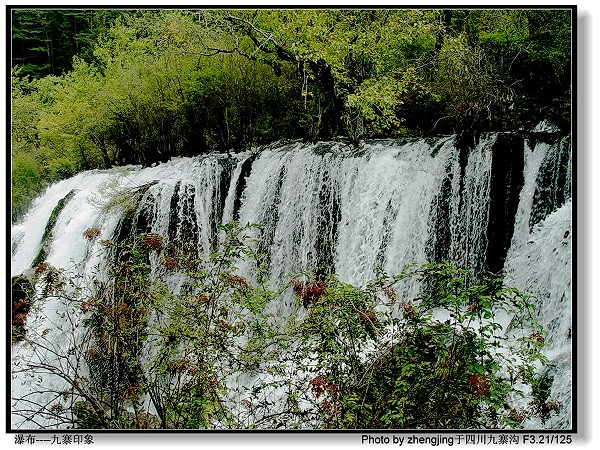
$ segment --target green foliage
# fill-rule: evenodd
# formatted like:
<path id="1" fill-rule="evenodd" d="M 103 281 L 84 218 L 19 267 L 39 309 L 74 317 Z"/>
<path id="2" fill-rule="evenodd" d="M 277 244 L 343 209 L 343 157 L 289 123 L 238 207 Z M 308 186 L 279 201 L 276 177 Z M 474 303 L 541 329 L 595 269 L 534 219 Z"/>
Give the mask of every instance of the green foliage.
<path id="1" fill-rule="evenodd" d="M 256 257 L 253 249 L 247 245 L 247 230 L 232 224 L 223 227 L 224 239 L 221 251 L 213 254 L 205 261 L 176 256 L 173 249 L 159 235 L 148 233 L 129 238 L 119 243 L 105 241 L 101 243 L 108 253 L 102 277 L 94 279 L 95 294 L 80 301 L 80 310 L 86 314 L 87 335 L 81 346 L 90 375 L 77 385 L 85 391 L 84 400 L 75 403 L 76 424 L 80 427 L 123 428 L 212 428 L 218 424 L 227 427 L 238 420 L 230 409 L 227 378 L 237 372 L 252 373 L 265 359 L 264 336 L 278 334 L 267 325 L 263 309 L 276 296 L 262 284 L 254 287 L 235 273 L 234 261 L 245 256 Z M 173 273 L 184 274 L 186 281 L 176 293 L 155 275 L 166 277 Z M 100 230 L 86 230 L 86 238 L 93 242 L 99 236 Z M 148 412 L 145 398 L 150 398 L 155 415 Z"/>
<path id="2" fill-rule="evenodd" d="M 181 155 L 194 155 L 211 151 L 236 151 L 286 138 L 325 139 L 345 135 L 355 144 L 363 138 L 529 129 L 542 120 L 553 121 L 567 133 L 570 129 L 571 93 L 571 19 L 569 10 L 408 10 L 351 10 L 322 9 L 78 11 L 20 9 L 13 11 L 13 48 L 29 48 L 28 52 L 13 52 L 12 111 L 13 200 L 14 216 L 18 217 L 44 185 L 82 170 L 133 163 L 147 165 Z M 39 166 L 37 171 L 31 171 L 34 160 Z M 66 39 L 67 29 L 75 33 Z"/>
<path id="3" fill-rule="evenodd" d="M 67 355 L 52 353 L 61 361 L 45 364 L 73 384 L 68 403 L 75 417 L 73 425 L 83 428 L 240 428 L 517 428 L 529 416 L 546 420 L 561 407 L 549 398 L 550 376 L 543 370 L 544 329 L 536 322 L 529 298 L 517 290 L 504 286 L 502 278 L 494 276 L 473 284 L 468 272 L 444 263 L 409 268 L 394 277 L 381 272 L 362 289 L 343 282 L 333 275 L 321 280 L 298 276 L 276 291 L 267 277 L 250 228 L 233 223 L 221 227 L 219 248 L 206 259 L 183 255 L 163 237 L 155 233 L 133 234 L 120 242 L 100 239 L 101 229 L 87 229 L 83 236 L 104 256 L 91 279 L 70 278 L 42 263 L 35 271 L 42 298 L 61 297 L 83 314 L 84 331 L 73 331 L 73 346 Z M 422 286 L 419 294 L 410 300 L 398 298 L 401 284 L 416 281 Z M 44 335 L 26 337 L 28 345 L 50 347 Z M 246 279 L 235 272 L 241 261 L 255 269 Z M 514 401 L 526 396 L 532 399 L 528 408 L 514 406 Z M 286 302 L 287 314 L 273 314 L 274 306 Z M 63 366 L 77 371 L 67 374 Z"/>
<path id="4" fill-rule="evenodd" d="M 546 117 L 564 131 L 570 130 L 572 105 L 571 91 L 572 81 L 572 51 L 573 47 L 572 30 L 573 17 L 570 10 L 555 11 L 551 10 L 533 10 L 525 12 L 529 26 L 529 39 L 526 47 L 511 71 L 516 79 L 523 79 L 519 92 L 525 95 L 514 105 L 518 108 L 519 120 L 528 125 L 538 123 L 540 117 Z"/>
<path id="5" fill-rule="evenodd" d="M 122 15 L 125 11 L 111 10 L 72 10 L 15 8 L 11 11 L 12 39 L 12 67 L 17 69 L 19 76 L 30 76 L 38 78 L 48 75 L 59 75 L 71 69 L 72 57 L 77 54 L 82 57 L 90 58 L 94 42 L 110 25 L 116 18 Z"/>
<path id="6" fill-rule="evenodd" d="M 157 334 L 154 344 L 158 350 L 152 360 L 147 377 L 148 388 L 164 427 L 184 429 L 191 428 L 212 428 L 219 424 L 226 429 L 240 420 L 234 415 L 229 402 L 228 382 L 234 373 L 254 373 L 266 357 L 263 337 L 270 332 L 264 308 L 276 295 L 261 284 L 253 286 L 244 278 L 235 274 L 235 261 L 244 256 L 256 256 L 253 249 L 247 245 L 247 230 L 233 224 L 224 227 L 222 231 L 227 233 L 220 252 L 211 254 L 208 261 L 192 260 L 163 255 L 161 262 L 168 271 L 179 267 L 186 275 L 186 281 L 177 296 L 167 295 L 154 306 L 159 312 L 156 325 Z"/>
<path id="7" fill-rule="evenodd" d="M 543 331 L 534 318 L 528 298 L 518 291 L 504 287 L 500 277 L 487 278 L 481 285 L 469 285 L 467 271 L 457 269 L 446 263 L 422 266 L 393 277 L 382 274 L 363 290 L 341 283 L 334 278 L 328 280 L 326 293 L 310 306 L 305 325 L 310 332 L 305 335 L 316 355 L 315 367 L 320 376 L 312 381 L 315 397 L 323 397 L 320 406 L 324 423 L 333 428 L 495 428 L 509 421 L 510 396 L 529 394 L 527 384 L 532 383 L 536 361 L 543 363 L 545 359 L 541 353 Z M 397 302 L 393 285 L 407 278 L 418 277 L 424 289 L 414 300 L 399 303 L 399 315 L 376 306 L 378 296 L 385 294 L 393 305 Z M 506 339 L 519 343 L 508 351 L 504 348 Z M 510 319 L 504 330 L 499 316 Z"/>
<path id="8" fill-rule="evenodd" d="M 83 408 L 74 411 L 80 426 L 91 425 L 90 421 L 100 423 L 105 427 L 118 428 L 127 427 L 123 420 L 127 407 L 131 406 L 136 411 L 141 407 L 138 403 L 142 390 L 143 382 L 140 357 L 143 343 L 147 338 L 147 323 L 149 311 L 149 299 L 158 294 L 156 285 L 149 282 L 150 268 L 147 259 L 154 247 L 147 245 L 148 240 L 141 239 L 130 244 L 113 244 L 109 242 L 102 243 L 110 250 L 112 257 L 106 272 L 107 279 L 96 280 L 96 294 L 83 300 L 80 307 L 82 311 L 88 314 L 84 322 L 88 333 L 83 351 L 90 373 L 86 386 L 89 397 L 93 397 L 97 406 L 94 410 L 95 415 L 89 414 L 89 409 Z M 98 233 L 88 230 L 86 237 L 93 242 Z M 139 420 L 136 415 L 135 425 L 139 426 Z"/>
<path id="9" fill-rule="evenodd" d="M 25 155 L 21 155 L 17 158 L 13 159 L 11 170 L 12 175 L 11 180 L 12 188 L 11 192 L 12 202 L 12 207 L 11 211 L 13 220 L 23 215 L 27 210 L 33 199 L 42 192 L 45 186 L 43 181 L 43 174 L 37 162 L 34 158 Z"/>
<path id="10" fill-rule="evenodd" d="M 32 263 L 33 268 L 43 263 L 47 255 L 49 245 L 52 240 L 52 232 L 55 226 L 61 211 L 63 210 L 65 206 L 73 197 L 76 191 L 72 190 L 63 198 L 59 200 L 53 209 L 47 222 L 42 237 L 40 250 L 38 252 Z"/>

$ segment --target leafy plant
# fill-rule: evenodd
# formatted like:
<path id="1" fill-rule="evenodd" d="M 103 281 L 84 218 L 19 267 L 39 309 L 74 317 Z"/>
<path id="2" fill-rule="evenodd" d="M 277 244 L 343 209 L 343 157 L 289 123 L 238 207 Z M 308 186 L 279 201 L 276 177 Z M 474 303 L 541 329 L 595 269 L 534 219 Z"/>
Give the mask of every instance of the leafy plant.
<path id="1" fill-rule="evenodd" d="M 314 352 L 315 368 L 319 375 L 313 382 L 315 397 L 322 412 L 324 423 L 333 428 L 497 428 L 506 423 L 511 410 L 510 403 L 514 396 L 522 396 L 531 394 L 530 385 L 536 385 L 534 374 L 545 359 L 541 352 L 543 345 L 543 330 L 534 317 L 529 298 L 517 290 L 503 286 L 501 276 L 485 278 L 481 284 L 469 284 L 468 271 L 457 269 L 448 263 L 421 266 L 393 277 L 383 273 L 363 290 L 343 283 L 332 277 L 326 281 L 327 288 L 324 294 L 310 304 L 307 317 L 304 322 L 306 349 Z M 423 290 L 415 299 L 399 302 L 392 287 L 405 278 L 418 278 Z M 388 306 L 382 309 L 381 295 L 386 296 Z"/>
<path id="2" fill-rule="evenodd" d="M 298 275 L 276 290 L 271 285 L 249 228 L 233 223 L 221 226 L 219 249 L 206 258 L 194 258 L 175 252 L 166 238 L 154 233 L 135 234 L 120 242 L 98 241 L 99 229 L 85 230 L 90 245 L 101 250 L 103 260 L 91 279 L 69 278 L 66 273 L 45 266 L 38 269 L 39 307 L 50 298 L 62 299 L 72 328 L 69 351 L 63 354 L 47 334 L 25 336 L 25 341 L 41 356 L 47 348 L 58 362 L 35 358 L 21 368 L 24 372 L 48 371 L 68 382 L 68 388 L 55 399 L 56 410 L 34 412 L 80 428 L 414 428 L 480 428 L 517 427 L 527 417 L 547 418 L 561 406 L 549 399 L 549 379 L 537 375 L 543 365 L 544 329 L 536 322 L 529 298 L 517 290 L 504 286 L 502 278 L 494 275 L 473 284 L 468 272 L 444 263 L 409 268 L 394 277 L 379 271 L 376 278 L 361 288 L 340 281 L 334 274 L 319 280 L 307 274 Z M 413 298 L 403 298 L 398 286 L 407 281 L 420 283 L 421 293 Z M 527 411 L 514 405 L 514 401 L 526 395 L 533 399 Z M 274 306 L 286 301 L 287 315 L 274 315 Z M 236 267 L 241 262 L 250 263 L 251 271 L 242 276 Z M 83 330 L 76 328 L 77 314 L 83 317 Z"/>

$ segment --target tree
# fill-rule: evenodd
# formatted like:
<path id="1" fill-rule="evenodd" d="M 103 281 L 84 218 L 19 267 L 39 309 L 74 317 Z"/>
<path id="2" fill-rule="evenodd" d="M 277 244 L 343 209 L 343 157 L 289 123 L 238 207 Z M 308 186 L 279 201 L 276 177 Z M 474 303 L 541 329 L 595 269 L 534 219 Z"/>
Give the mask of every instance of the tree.
<path id="1" fill-rule="evenodd" d="M 90 58 L 94 41 L 125 11 L 113 10 L 79 10 L 37 9 L 13 9 L 11 18 L 12 32 L 12 67 L 17 69 L 20 76 L 30 76 L 37 78 L 48 75 L 60 75 L 71 69 L 73 56 L 78 55 L 86 59 Z"/>
<path id="2" fill-rule="evenodd" d="M 298 76 L 302 78 L 302 93 L 308 128 L 313 139 L 346 132 L 356 141 L 369 134 L 379 134 L 397 129 L 404 117 L 398 117 L 398 106 L 402 104 L 408 92 L 419 90 L 419 75 L 410 68 L 409 59 L 421 59 L 424 53 L 428 53 L 435 43 L 435 34 L 439 26 L 435 20 L 436 12 L 407 10 L 304 10 L 276 11 L 261 10 L 257 11 L 234 11 L 223 14 L 222 21 L 231 24 L 230 29 L 237 38 L 233 50 L 274 67 L 276 71 L 282 61 L 289 62 L 297 67 Z"/>
<path id="3" fill-rule="evenodd" d="M 19 9 L 13 10 L 13 155 L 17 172 L 26 159 L 40 161 L 39 173 L 50 172 L 34 187 L 34 177 L 21 177 L 27 184 L 13 197 L 16 212 L 25 210 L 28 201 L 48 183 L 86 169 L 125 164 L 148 165 L 180 155 L 195 155 L 212 151 L 239 151 L 283 139 L 318 140 L 344 136 L 355 145 L 364 138 L 419 136 L 443 133 L 474 138 L 479 132 L 528 130 L 544 119 L 557 123 L 565 133 L 570 131 L 571 92 L 572 11 L 556 9 L 412 10 L 408 9 L 210 10 L 75 11 Z"/>

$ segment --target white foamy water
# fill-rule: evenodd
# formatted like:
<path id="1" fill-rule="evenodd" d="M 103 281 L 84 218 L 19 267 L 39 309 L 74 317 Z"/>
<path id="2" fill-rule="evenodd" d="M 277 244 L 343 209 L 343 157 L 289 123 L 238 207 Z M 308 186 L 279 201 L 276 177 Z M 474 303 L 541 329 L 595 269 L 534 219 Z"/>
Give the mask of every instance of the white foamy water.
<path id="1" fill-rule="evenodd" d="M 258 223 L 263 229 L 252 231 L 267 259 L 271 280 L 278 285 L 299 272 L 336 272 L 342 281 L 361 285 L 373 277 L 378 266 L 393 274 L 399 272 L 408 264 L 428 262 L 441 247 L 444 258 L 478 273 L 485 271 L 490 207 L 493 135 L 489 135 L 470 152 L 463 168 L 451 137 L 407 142 L 375 141 L 356 151 L 339 143 L 304 144 L 299 142 L 267 148 L 251 161 L 249 154 L 181 158 L 150 168 L 133 167 L 84 173 L 51 186 L 33 205 L 27 216 L 12 228 L 12 275 L 28 272 L 42 245 L 42 237 L 51 213 L 59 201 L 76 190 L 59 215 L 46 246 L 46 262 L 81 277 L 89 276 L 102 261 L 98 257 L 101 239 L 115 239 L 124 223 L 128 202 L 106 205 L 106 198 L 123 198 L 112 193 L 139 193 L 128 220 L 138 231 L 157 233 L 175 247 L 205 259 L 217 247 L 218 225 L 239 217 L 240 224 Z M 533 149 L 524 146 L 524 181 L 514 222 L 514 233 L 505 263 L 508 284 L 535 296 L 540 320 L 549 331 L 547 354 L 555 382 L 551 396 L 562 404 L 560 416 L 545 426 L 564 429 L 571 425 L 571 201 L 559 204 L 567 189 L 561 182 L 561 164 L 553 164 L 554 159 L 564 160 L 565 146 L 538 144 Z M 81 313 L 59 298 L 50 297 L 29 313 L 26 330 L 30 336 L 41 336 L 50 348 L 35 354 L 23 342 L 12 345 L 14 368 L 50 363 L 54 354 L 68 355 L 77 334 L 69 333 L 81 319 Z M 32 377 L 16 369 L 12 385 L 13 409 L 26 410 L 22 402 L 45 403 L 49 409 L 59 393 L 69 388 L 69 382 L 52 374 L 36 373 Z M 57 426 L 43 417 L 30 418 L 12 415 L 13 428 Z M 414 280 L 408 280 L 397 289 L 401 297 L 412 298 L 420 288 Z M 290 314 L 289 304 L 284 301 L 269 307 L 275 317 Z M 94 243 L 84 237 L 85 229 L 98 227 L 102 234 Z M 175 291 L 184 280 L 171 274 L 166 281 Z M 239 262 L 240 274 L 250 277 L 252 270 L 247 263 Z M 64 357 L 65 373 L 76 372 L 68 364 L 84 364 Z M 237 386 L 250 385 L 253 379 L 241 377 Z"/>

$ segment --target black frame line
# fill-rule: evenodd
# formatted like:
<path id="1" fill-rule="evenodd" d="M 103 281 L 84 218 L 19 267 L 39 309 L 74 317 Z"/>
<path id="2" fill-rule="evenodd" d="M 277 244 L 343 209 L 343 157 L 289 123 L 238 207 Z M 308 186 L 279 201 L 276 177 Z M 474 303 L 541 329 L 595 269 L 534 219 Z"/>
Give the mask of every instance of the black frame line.
<path id="1" fill-rule="evenodd" d="M 383 434 L 448 435 L 486 434 L 490 435 L 509 434 L 519 435 L 532 434 L 566 434 L 573 435 L 578 433 L 578 375 L 578 311 L 577 284 L 578 280 L 577 263 L 577 159 L 578 129 L 577 125 L 578 97 L 577 51 L 578 47 L 577 32 L 577 5 L 570 4 L 560 5 L 454 5 L 447 4 L 417 5 L 300 5 L 237 5 L 233 4 L 221 5 L 109 5 L 6 5 L 6 149 L 11 149 L 11 121 L 12 11 L 24 9 L 50 10 L 54 9 L 69 10 L 94 10 L 109 9 L 134 10 L 221 9 L 394 9 L 456 9 L 460 10 L 483 9 L 526 9 L 571 10 L 571 71 L 572 87 L 571 100 L 572 181 L 571 186 L 572 208 L 572 269 L 571 273 L 572 287 L 572 326 L 574 330 L 572 337 L 572 365 L 571 369 L 572 393 L 572 429 L 501 430 L 485 429 L 481 430 L 465 429 L 438 430 L 392 429 L 311 429 L 307 430 L 285 429 L 270 429 L 248 430 L 243 429 L 193 430 L 177 430 L 161 429 L 153 430 L 56 429 L 12 429 L 11 424 L 11 330 L 12 302 L 8 301 L 12 296 L 10 268 L 12 264 L 10 250 L 7 250 L 6 279 L 6 377 L 6 432 L 14 434 L 109 434 L 122 435 L 157 434 L 172 435 L 177 434 L 246 435 L 295 434 L 354 434 L 352 435 L 375 433 Z M 11 217 L 11 167 L 7 150 L 6 179 L 6 240 L 8 249 L 11 241 L 12 222 Z"/>

